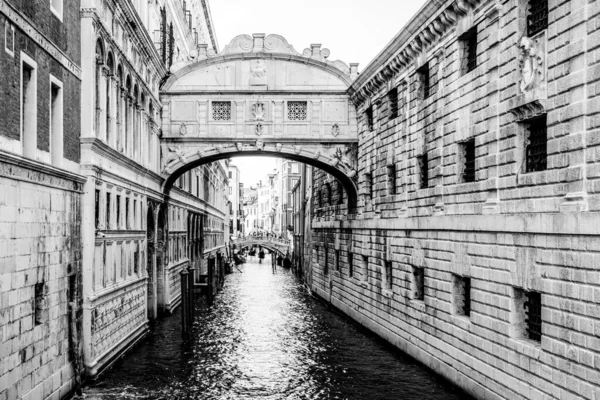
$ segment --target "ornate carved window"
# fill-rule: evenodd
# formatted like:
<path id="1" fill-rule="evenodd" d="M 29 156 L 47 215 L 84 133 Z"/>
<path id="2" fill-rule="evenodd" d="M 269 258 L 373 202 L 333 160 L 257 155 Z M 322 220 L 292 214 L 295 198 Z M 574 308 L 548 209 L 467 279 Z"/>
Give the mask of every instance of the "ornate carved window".
<path id="1" fill-rule="evenodd" d="M 540 32 L 548 27 L 548 0 L 529 0 L 528 3 L 527 28 L 528 36 L 531 37 Z"/>
<path id="2" fill-rule="evenodd" d="M 217 101 L 212 102 L 213 120 L 216 121 L 227 121 L 231 120 L 231 102 Z"/>
<path id="3" fill-rule="evenodd" d="M 527 130 L 529 134 L 526 143 L 526 172 L 545 171 L 547 167 L 547 135 L 546 116 L 545 116 L 529 121 L 527 124 Z"/>
<path id="4" fill-rule="evenodd" d="M 288 120 L 293 121 L 302 121 L 307 120 L 307 101 L 289 101 L 287 104 Z"/>
<path id="5" fill-rule="evenodd" d="M 460 41 L 462 49 L 461 70 L 463 74 L 465 74 L 473 70 L 477 67 L 477 46 L 478 42 L 477 31 L 477 26 L 474 26 L 460 37 Z"/>
<path id="6" fill-rule="evenodd" d="M 462 152 L 464 163 L 464 167 L 462 177 L 463 182 L 475 182 L 475 139 L 471 139 L 461 144 Z"/>
<path id="7" fill-rule="evenodd" d="M 388 112 L 389 118 L 390 120 L 395 119 L 398 115 L 399 106 L 398 99 L 398 92 L 397 88 L 393 88 L 393 89 L 389 91 L 387 95 L 388 101 Z"/>

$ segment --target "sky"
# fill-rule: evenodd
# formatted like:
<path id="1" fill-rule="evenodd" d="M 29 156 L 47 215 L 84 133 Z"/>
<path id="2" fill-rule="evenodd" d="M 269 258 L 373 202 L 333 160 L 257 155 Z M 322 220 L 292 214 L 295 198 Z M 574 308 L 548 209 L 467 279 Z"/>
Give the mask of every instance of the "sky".
<path id="1" fill-rule="evenodd" d="M 329 60 L 340 60 L 346 63 L 359 62 L 359 72 L 384 48 L 425 2 L 425 0 L 306 0 L 293 1 L 286 0 L 213 0 L 209 2 L 220 51 L 236 36 L 242 34 L 260 33 L 281 35 L 300 53 L 312 43 L 319 43 L 331 52 Z M 276 167 L 275 158 L 257 157 L 238 157 L 233 159 L 233 164 L 240 168 L 244 186 L 254 185 Z"/>

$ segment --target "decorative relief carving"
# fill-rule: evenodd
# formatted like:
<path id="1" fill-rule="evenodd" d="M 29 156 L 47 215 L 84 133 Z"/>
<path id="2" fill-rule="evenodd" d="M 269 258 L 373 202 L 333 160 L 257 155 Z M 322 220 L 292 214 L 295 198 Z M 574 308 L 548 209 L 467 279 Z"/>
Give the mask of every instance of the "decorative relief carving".
<path id="1" fill-rule="evenodd" d="M 266 63 L 260 59 L 251 65 L 250 70 L 250 85 L 267 85 L 267 70 Z"/>
<path id="2" fill-rule="evenodd" d="M 262 135 L 263 131 L 263 125 L 260 123 L 258 123 L 255 127 L 255 134 L 258 136 Z"/>
<path id="3" fill-rule="evenodd" d="M 545 100 L 535 100 L 510 108 L 509 110 L 515 117 L 516 121 L 523 121 L 531 119 L 546 113 L 545 104 Z"/>
<path id="4" fill-rule="evenodd" d="M 168 147 L 169 153 L 169 154 L 166 159 L 165 164 L 165 170 L 168 170 L 172 164 L 177 163 L 178 161 L 184 164 L 185 164 L 186 160 L 185 154 L 183 150 L 178 146 L 174 146 L 176 147 Z"/>
<path id="5" fill-rule="evenodd" d="M 258 101 L 252 106 L 252 111 L 254 120 L 257 121 L 264 121 L 265 113 L 265 106 L 262 102 Z"/>
<path id="6" fill-rule="evenodd" d="M 299 155 L 302 149 L 301 146 L 295 145 L 293 147 L 295 154 Z"/>
<path id="7" fill-rule="evenodd" d="M 533 39 L 526 37 L 522 37 L 518 46 L 520 50 L 519 57 L 519 63 L 520 77 L 521 81 L 519 86 L 522 93 L 528 92 L 538 87 L 545 82 L 545 33 Z"/>
<path id="8" fill-rule="evenodd" d="M 188 133 L 188 129 L 186 124 L 184 123 L 182 123 L 179 130 L 180 135 L 184 136 Z"/>
<path id="9" fill-rule="evenodd" d="M 337 137 L 338 136 L 340 132 L 340 128 L 338 124 L 336 123 L 337 124 L 333 124 L 331 130 L 331 134 L 335 137 Z"/>
<path id="10" fill-rule="evenodd" d="M 237 150 L 241 152 L 242 150 L 243 152 L 243 147 L 244 147 L 243 143 L 239 142 L 237 142 L 236 145 Z"/>
<path id="11" fill-rule="evenodd" d="M 276 147 L 276 151 L 280 152 L 282 148 L 283 145 L 281 143 L 277 143 L 275 147 Z"/>
<path id="12" fill-rule="evenodd" d="M 257 140 L 255 144 L 256 147 L 258 151 L 262 151 L 264 148 L 264 142 L 261 140 Z"/>

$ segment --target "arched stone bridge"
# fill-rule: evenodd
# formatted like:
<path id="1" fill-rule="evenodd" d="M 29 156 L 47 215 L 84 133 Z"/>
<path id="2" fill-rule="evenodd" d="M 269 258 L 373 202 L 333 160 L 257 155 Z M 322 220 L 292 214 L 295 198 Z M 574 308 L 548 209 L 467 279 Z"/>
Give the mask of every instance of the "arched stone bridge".
<path id="1" fill-rule="evenodd" d="M 173 67 L 171 75 L 162 86 L 163 120 L 161 146 L 165 194 L 181 174 L 202 164 L 237 156 L 271 156 L 295 160 L 320 168 L 337 178 L 344 187 L 350 209 L 355 209 L 357 194 L 356 182 L 358 132 L 356 112 L 347 90 L 357 73 L 357 64 L 349 66 L 340 61 L 328 61 L 329 51 L 316 44 L 299 53 L 280 35 L 255 34 L 238 36 L 218 54 L 211 53 L 201 46 L 195 61 L 178 61 Z"/>
<path id="2" fill-rule="evenodd" d="M 250 248 L 255 245 L 257 246 L 261 246 L 284 255 L 288 252 L 290 244 L 289 240 L 275 238 L 262 236 L 245 236 L 247 237 L 242 237 L 232 240 L 232 244 L 236 245 L 237 249 L 241 249 L 245 247 L 249 247 Z"/>

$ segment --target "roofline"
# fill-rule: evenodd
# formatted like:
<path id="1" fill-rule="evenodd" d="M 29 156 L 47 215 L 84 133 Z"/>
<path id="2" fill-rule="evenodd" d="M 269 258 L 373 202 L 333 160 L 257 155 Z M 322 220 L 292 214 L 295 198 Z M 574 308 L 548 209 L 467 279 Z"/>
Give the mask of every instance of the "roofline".
<path id="1" fill-rule="evenodd" d="M 214 51 L 217 53 L 219 52 L 219 48 L 218 43 L 216 32 L 214 28 L 214 24 L 208 1 L 206 0 L 201 0 L 202 2 L 208 29 L 209 30 L 209 34 Z"/>

